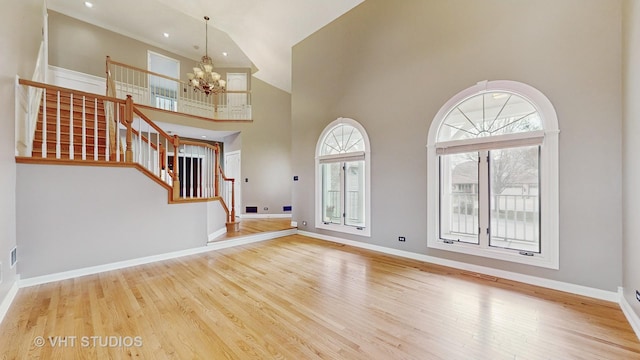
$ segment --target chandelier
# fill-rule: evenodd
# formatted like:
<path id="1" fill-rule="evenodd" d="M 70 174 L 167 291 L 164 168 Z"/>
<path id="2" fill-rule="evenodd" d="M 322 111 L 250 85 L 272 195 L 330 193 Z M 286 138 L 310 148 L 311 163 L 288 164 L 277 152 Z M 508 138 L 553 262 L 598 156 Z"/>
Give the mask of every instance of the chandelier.
<path id="1" fill-rule="evenodd" d="M 194 88 L 195 91 L 199 91 L 208 95 L 212 93 L 217 94 L 222 93 L 226 91 L 226 81 L 221 79 L 221 75 L 213 71 L 213 63 L 212 58 L 208 56 L 208 21 L 211 19 L 207 16 L 205 16 L 205 32 L 206 36 L 205 45 L 205 54 L 201 59 L 197 66 L 193 68 L 193 73 L 188 73 L 187 76 L 189 80 L 188 85 Z"/>

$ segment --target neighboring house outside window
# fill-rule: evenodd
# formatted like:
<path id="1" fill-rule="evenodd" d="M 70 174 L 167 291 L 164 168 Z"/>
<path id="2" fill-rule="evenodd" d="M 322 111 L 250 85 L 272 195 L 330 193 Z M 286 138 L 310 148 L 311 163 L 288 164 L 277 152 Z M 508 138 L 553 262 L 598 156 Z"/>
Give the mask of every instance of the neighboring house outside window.
<path id="1" fill-rule="evenodd" d="M 429 131 L 428 150 L 428 247 L 557 269 L 559 265 L 558 207 L 558 127 L 556 113 L 550 101 L 539 91 L 525 84 L 511 81 L 494 81 L 480 83 L 457 94 L 444 105 L 434 119 Z"/>
<path id="2" fill-rule="evenodd" d="M 371 236 L 370 211 L 370 146 L 368 137 L 363 127 L 353 119 L 345 118 L 338 118 L 326 127 L 319 139 L 316 150 L 316 227 L 324 229 L 365 236 Z"/>

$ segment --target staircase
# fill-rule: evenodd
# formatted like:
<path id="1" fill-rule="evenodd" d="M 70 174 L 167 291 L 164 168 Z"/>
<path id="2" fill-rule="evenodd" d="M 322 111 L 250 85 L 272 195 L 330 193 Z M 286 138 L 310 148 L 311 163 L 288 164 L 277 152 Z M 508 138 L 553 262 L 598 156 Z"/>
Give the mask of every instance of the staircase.
<path id="1" fill-rule="evenodd" d="M 107 161 L 107 128 L 104 101 L 90 96 L 75 96 L 70 92 L 62 90 L 56 91 L 44 91 L 42 96 L 45 101 L 41 102 L 34 136 L 32 157 L 39 158 L 75 159 L 103 161 Z"/>
<path id="2" fill-rule="evenodd" d="M 20 107 L 25 113 L 16 117 L 16 156 L 17 162 L 75 165 L 133 167 L 139 170 L 167 190 L 169 203 L 220 201 L 226 213 L 227 232 L 238 231 L 234 208 L 235 202 L 234 179 L 226 177 L 220 163 L 220 146 L 181 138 L 177 135 L 167 133 L 150 119 L 133 101 L 132 96 L 122 99 L 111 96 L 98 95 L 27 80 L 19 79 L 18 98 L 24 100 Z"/>

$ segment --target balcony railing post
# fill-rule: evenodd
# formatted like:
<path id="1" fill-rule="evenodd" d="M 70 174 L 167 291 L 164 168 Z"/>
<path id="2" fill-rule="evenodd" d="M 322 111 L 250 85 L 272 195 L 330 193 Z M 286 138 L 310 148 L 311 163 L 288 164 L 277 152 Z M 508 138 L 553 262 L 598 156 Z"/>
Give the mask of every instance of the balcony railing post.
<path id="1" fill-rule="evenodd" d="M 217 196 L 216 197 L 220 196 L 220 174 L 219 153 L 219 147 L 216 143 L 215 150 L 215 162 L 214 169 L 215 167 L 214 196 Z"/>
<path id="2" fill-rule="evenodd" d="M 127 99 L 125 101 L 124 122 L 127 129 L 126 138 L 126 143 L 125 162 L 133 162 L 132 139 L 132 134 L 133 112 L 133 101 L 131 95 L 127 95 Z"/>
<path id="3" fill-rule="evenodd" d="M 230 217 L 229 222 L 234 222 L 235 220 L 235 179 L 231 179 L 231 206 Z"/>
<path id="4" fill-rule="evenodd" d="M 173 199 L 175 200 L 180 198 L 180 190 L 179 169 L 178 156 L 179 152 L 180 140 L 178 135 L 174 135 L 173 142 L 174 149 L 173 164 L 173 176 L 172 180 L 173 186 Z"/>

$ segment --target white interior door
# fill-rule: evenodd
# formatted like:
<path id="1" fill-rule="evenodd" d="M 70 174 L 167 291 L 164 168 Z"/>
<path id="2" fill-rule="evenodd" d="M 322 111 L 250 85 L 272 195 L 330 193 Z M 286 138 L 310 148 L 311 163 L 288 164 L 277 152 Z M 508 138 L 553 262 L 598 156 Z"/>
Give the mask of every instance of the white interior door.
<path id="1" fill-rule="evenodd" d="M 236 216 L 240 216 L 242 207 L 241 194 L 241 186 L 242 182 L 241 175 L 241 150 L 236 150 L 238 151 L 225 152 L 224 157 L 224 172 L 227 177 L 235 179 L 235 208 Z M 225 201 L 231 198 L 231 187 L 227 187 L 225 197 Z M 230 201 L 226 205 L 231 206 Z"/>
<path id="2" fill-rule="evenodd" d="M 247 94 L 227 93 L 227 107 L 231 118 L 242 118 L 248 102 Z M 247 91 L 248 87 L 247 80 L 247 73 L 227 73 L 227 91 Z"/>

